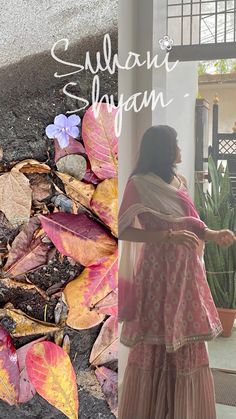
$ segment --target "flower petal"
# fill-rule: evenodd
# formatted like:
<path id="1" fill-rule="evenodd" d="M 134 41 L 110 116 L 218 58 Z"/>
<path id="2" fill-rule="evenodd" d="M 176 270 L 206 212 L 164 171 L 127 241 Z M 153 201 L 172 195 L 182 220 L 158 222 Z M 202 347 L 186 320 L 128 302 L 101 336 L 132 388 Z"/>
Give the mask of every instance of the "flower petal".
<path id="1" fill-rule="evenodd" d="M 70 127 L 69 127 L 67 132 L 68 132 L 69 135 L 74 138 L 78 138 L 80 131 L 78 127 L 74 126 Z"/>
<path id="2" fill-rule="evenodd" d="M 51 124 L 46 127 L 46 134 L 48 138 L 53 139 L 51 138 L 56 138 L 60 132 L 57 127 L 53 124 Z"/>
<path id="3" fill-rule="evenodd" d="M 66 128 L 68 124 L 68 118 L 63 114 L 59 114 L 61 115 L 56 116 L 54 120 L 54 124 L 59 128 Z"/>
<path id="4" fill-rule="evenodd" d="M 69 135 L 65 132 L 60 132 L 60 133 L 57 138 L 59 144 L 62 149 L 68 146 L 69 144 Z"/>
<path id="5" fill-rule="evenodd" d="M 68 118 L 68 127 L 70 127 L 80 125 L 81 121 L 81 119 L 78 115 L 74 114 L 72 116 L 71 114 Z"/>

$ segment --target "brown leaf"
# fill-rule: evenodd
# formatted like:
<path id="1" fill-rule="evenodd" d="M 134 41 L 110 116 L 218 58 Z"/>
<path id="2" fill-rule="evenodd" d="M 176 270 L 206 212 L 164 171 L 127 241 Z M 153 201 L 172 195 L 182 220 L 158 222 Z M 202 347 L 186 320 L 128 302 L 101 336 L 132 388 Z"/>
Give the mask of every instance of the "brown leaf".
<path id="1" fill-rule="evenodd" d="M 29 336 L 42 334 L 43 335 L 49 333 L 53 333 L 60 329 L 59 327 L 53 324 L 41 321 L 33 318 L 27 315 L 20 310 L 12 308 L 4 308 L 0 310 L 0 320 L 3 325 L 9 332 L 12 336 L 17 337 Z"/>
<path id="2" fill-rule="evenodd" d="M 94 365 L 98 366 L 118 359 L 118 324 L 116 316 L 110 316 L 105 322 L 102 327 L 98 336 L 93 346 L 90 356 L 89 362 Z"/>
<path id="3" fill-rule="evenodd" d="M 52 246 L 47 243 L 43 243 L 41 237 L 34 238 L 35 231 L 40 227 L 40 223 L 37 217 L 32 217 L 30 221 L 18 235 L 14 240 L 4 269 L 6 276 L 17 277 L 23 274 L 41 266 L 47 263 L 47 256 L 49 251 Z"/>
<path id="4" fill-rule="evenodd" d="M 10 172 L 0 176 L 0 209 L 5 215 L 9 222 L 15 227 L 19 226 L 24 223 L 28 221 L 30 217 L 32 198 L 32 192 L 29 184 L 29 180 L 21 173 L 14 169 Z"/>
<path id="5" fill-rule="evenodd" d="M 42 290 L 33 284 L 30 284 L 17 281 L 14 280 L 9 278 L 0 278 L 0 287 L 3 288 L 3 287 L 8 289 L 10 290 L 19 288 L 23 290 L 27 293 L 27 291 L 33 291 L 39 293 L 44 299 L 48 299 L 47 294 Z"/>
<path id="6" fill-rule="evenodd" d="M 0 243 L 2 242 L 6 242 L 12 240 L 16 234 L 18 230 L 18 228 L 13 227 L 9 221 L 7 219 L 3 213 L 4 212 L 0 212 Z"/>
<path id="7" fill-rule="evenodd" d="M 51 172 L 51 168 L 47 165 L 36 160 L 31 159 L 27 159 L 25 160 L 20 162 L 13 167 L 13 170 L 16 170 L 22 173 L 47 173 Z"/>
<path id="8" fill-rule="evenodd" d="M 72 176 L 77 179 L 82 180 L 86 172 L 87 164 L 86 160 L 83 156 L 74 154 L 70 155 L 68 155 L 58 160 L 56 164 L 58 171 Z"/>
<path id="9" fill-rule="evenodd" d="M 87 184 L 69 175 L 64 173 L 56 172 L 56 175 L 61 179 L 64 184 L 66 193 L 68 197 L 85 206 L 90 209 L 90 201 L 94 193 L 95 189 L 94 185 L 90 184 Z"/>
<path id="10" fill-rule="evenodd" d="M 30 179 L 30 184 L 33 194 L 33 201 L 39 201 L 39 202 L 47 198 L 51 195 L 52 191 L 52 185 L 50 181 L 48 179 L 47 175 L 35 173 L 31 173 L 33 174 L 28 175 L 29 181 Z"/>

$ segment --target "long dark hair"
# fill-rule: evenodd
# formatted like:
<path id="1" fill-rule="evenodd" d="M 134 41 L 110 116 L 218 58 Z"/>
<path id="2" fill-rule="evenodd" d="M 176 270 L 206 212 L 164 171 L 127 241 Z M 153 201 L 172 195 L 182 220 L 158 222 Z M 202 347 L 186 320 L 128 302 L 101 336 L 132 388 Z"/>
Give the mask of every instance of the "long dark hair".
<path id="1" fill-rule="evenodd" d="M 145 174 L 149 172 L 153 172 L 164 180 L 165 182 L 170 183 L 175 175 L 175 161 L 177 153 L 177 133 L 174 128 L 166 125 L 151 126 L 144 134 L 141 142 L 138 159 L 135 168 L 131 174 L 130 177 L 135 174 Z"/>

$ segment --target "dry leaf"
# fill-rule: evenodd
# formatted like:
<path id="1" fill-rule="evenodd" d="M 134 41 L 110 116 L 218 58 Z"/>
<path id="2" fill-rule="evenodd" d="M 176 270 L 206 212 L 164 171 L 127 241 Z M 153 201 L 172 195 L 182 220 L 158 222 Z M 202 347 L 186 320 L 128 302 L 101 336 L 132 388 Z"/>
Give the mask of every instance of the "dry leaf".
<path id="1" fill-rule="evenodd" d="M 29 184 L 29 180 L 21 173 L 16 170 L 12 170 L 11 172 L 4 174 L 0 176 L 0 209 L 5 215 L 8 220 L 14 227 L 19 226 L 24 223 L 29 221 L 31 209 L 32 199 L 32 192 Z"/>
<path id="2" fill-rule="evenodd" d="M 90 205 L 91 209 L 95 212 L 104 223 L 109 226 L 111 230 L 116 237 L 118 236 L 118 180 L 116 177 L 111 179 L 107 179 L 101 182 L 97 187 L 95 191 L 91 200 Z"/>
<path id="3" fill-rule="evenodd" d="M 53 333 L 60 329 L 53 324 L 34 319 L 21 311 L 13 308 L 4 308 L 0 310 L 0 318 L 1 322 L 4 326 L 10 332 L 12 336 L 17 337 L 36 335 L 41 334 L 43 335 L 49 333 Z"/>
<path id="4" fill-rule="evenodd" d="M 25 160 L 20 162 L 14 166 L 12 170 L 15 170 L 24 173 L 47 173 L 51 172 L 51 168 L 46 164 L 45 164 L 33 159 L 27 159 Z"/>
<path id="5" fill-rule="evenodd" d="M 55 139 L 54 138 L 55 157 L 54 159 L 55 161 L 56 162 L 63 157 L 67 155 L 78 154 L 86 154 L 85 148 L 84 147 L 80 141 L 70 137 L 68 146 L 62 149 L 59 145 L 58 141 Z"/>
<path id="6" fill-rule="evenodd" d="M 32 217 L 29 222 L 13 241 L 11 250 L 10 250 L 6 265 L 4 266 L 5 276 L 17 277 L 22 275 L 47 263 L 48 258 L 48 254 L 52 246 L 51 244 L 42 242 L 42 237 L 35 237 L 35 231 L 39 228 L 40 224 L 38 217 Z"/>
<path id="7" fill-rule="evenodd" d="M 108 404 L 110 407 L 112 413 L 118 418 L 118 373 L 107 368 L 103 366 L 98 368 L 95 371 L 96 376 L 102 388 L 102 390 L 104 394 Z"/>
<path id="8" fill-rule="evenodd" d="M 8 404 L 13 405 L 17 403 L 19 395 L 20 381 L 20 374 L 18 366 L 17 356 L 16 351 L 12 343 L 11 337 L 7 331 L 0 325 L 0 398 L 8 403 Z"/>
<path id="9" fill-rule="evenodd" d="M 33 173 L 28 175 L 28 177 L 30 181 L 30 186 L 32 190 L 33 196 L 32 194 L 33 201 L 38 201 L 40 202 L 50 196 L 52 192 L 52 183 L 48 180 L 48 176 L 44 174 Z"/>
<path id="10" fill-rule="evenodd" d="M 70 419 L 78 419 L 78 398 L 76 378 L 69 356 L 63 349 L 51 342 L 40 342 L 42 343 L 37 343 L 31 347 L 26 356 L 26 368 L 31 381 L 39 394 L 44 398 L 52 405 L 61 411 Z"/>
<path id="11" fill-rule="evenodd" d="M 118 311 L 118 289 L 111 291 L 110 293 L 98 302 L 95 306 L 96 309 L 101 313 L 109 315 L 113 315 L 113 316 L 117 315 Z"/>
<path id="12" fill-rule="evenodd" d="M 93 171 L 100 179 L 104 179 L 117 177 L 118 171 L 118 139 L 115 133 L 115 119 L 118 108 L 114 109 L 110 113 L 106 103 L 100 103 L 98 107 L 99 108 L 98 117 L 95 116 L 93 110 L 93 105 L 86 111 L 83 118 L 82 133 L 85 148 Z"/>
<path id="13" fill-rule="evenodd" d="M 56 172 L 56 174 L 62 181 L 64 185 L 67 196 L 72 199 L 87 207 L 88 208 L 90 208 L 90 201 L 94 193 L 95 189 L 94 185 L 90 184 L 87 184 L 71 176 L 64 173 Z"/>
<path id="14" fill-rule="evenodd" d="M 87 164 L 86 160 L 83 156 L 74 154 L 70 155 L 68 155 L 58 160 L 56 164 L 58 171 L 72 176 L 77 179 L 82 180 L 86 172 Z"/>
<path id="15" fill-rule="evenodd" d="M 64 297 L 69 309 L 67 320 L 67 325 L 75 329 L 79 329 L 80 330 L 90 328 L 102 322 L 105 318 L 105 314 L 101 313 L 97 310 L 92 310 L 96 303 L 105 297 L 112 290 L 117 288 L 118 276 L 117 256 L 117 252 L 116 252 L 108 258 L 102 263 L 98 265 L 95 265 L 89 268 L 85 268 L 81 274 L 74 280 L 68 283 L 64 291 Z"/>
<path id="16" fill-rule="evenodd" d="M 12 280 L 14 279 L 6 278 L 0 278 L 0 282 L 1 292 L 2 294 L 4 292 L 4 288 L 11 289 L 15 289 L 19 288 L 26 291 L 34 291 L 35 293 L 39 293 L 44 299 L 48 299 L 47 294 L 42 290 L 33 284 L 24 283 L 22 282 Z"/>
<path id="17" fill-rule="evenodd" d="M 118 359 L 118 324 L 116 316 L 110 316 L 105 322 L 102 327 L 98 336 L 94 344 L 90 355 L 89 362 L 95 366 L 102 365 L 109 362 L 114 361 Z"/>
<path id="18" fill-rule="evenodd" d="M 116 241 L 101 225 L 85 214 L 81 214 L 77 215 L 64 213 L 56 213 L 45 216 L 39 216 L 44 230 L 61 254 L 68 256 L 72 258 L 84 266 L 87 266 L 101 262 L 105 258 L 110 255 L 113 254 L 117 247 Z"/>
<path id="19" fill-rule="evenodd" d="M 38 339 L 25 345 L 17 350 L 17 355 L 20 374 L 20 382 L 19 403 L 25 403 L 32 399 L 33 396 L 35 395 L 36 391 L 34 387 L 30 381 L 28 376 L 25 364 L 26 355 L 28 351 L 34 344 L 45 340 L 46 338 L 47 337 L 42 337 Z"/>

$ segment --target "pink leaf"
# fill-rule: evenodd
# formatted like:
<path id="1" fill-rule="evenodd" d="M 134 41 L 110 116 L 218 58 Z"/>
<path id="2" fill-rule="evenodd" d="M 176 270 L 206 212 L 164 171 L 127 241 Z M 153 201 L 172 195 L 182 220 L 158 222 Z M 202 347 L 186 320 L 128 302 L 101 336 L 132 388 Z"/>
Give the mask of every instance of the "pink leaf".
<path id="1" fill-rule="evenodd" d="M 17 403 L 19 395 L 20 377 L 16 351 L 12 343 L 11 337 L 5 329 L 0 325 L 0 398 L 5 401 L 11 405 L 13 405 Z"/>
<path id="2" fill-rule="evenodd" d="M 73 139 L 75 138 L 70 137 L 69 144 L 68 146 L 62 149 L 62 147 L 61 149 L 58 142 L 55 138 L 54 143 L 55 155 L 54 159 L 56 163 L 60 158 L 61 158 L 67 155 L 74 154 L 86 154 L 85 148 L 84 147 L 80 141 Z"/>
<path id="3" fill-rule="evenodd" d="M 112 412 L 117 418 L 118 416 L 118 373 L 107 368 L 103 366 L 98 368 L 95 371 L 96 376 L 101 386 L 103 392 Z"/>
<path id="4" fill-rule="evenodd" d="M 118 176 L 118 163 L 117 159 L 118 151 L 118 140 L 115 134 L 115 118 L 117 109 L 113 109 L 112 112 L 108 112 L 107 104 L 101 102 L 100 106 L 98 118 L 95 118 L 92 106 L 87 110 L 83 118 L 82 129 L 82 135 L 86 151 L 90 161 L 93 172 L 101 179 L 114 178 Z"/>
<path id="5" fill-rule="evenodd" d="M 101 225 L 89 217 L 85 214 L 81 214 L 77 215 L 65 213 L 56 213 L 46 216 L 40 215 L 40 219 L 44 230 L 56 247 L 62 254 L 70 257 L 84 266 L 89 266 L 101 262 L 106 257 L 114 253 L 117 247 L 116 241 L 109 235 Z"/>
<path id="6" fill-rule="evenodd" d="M 25 364 L 26 355 L 28 351 L 35 343 L 40 342 L 46 340 L 46 337 L 42 337 L 38 339 L 25 345 L 17 350 L 17 354 L 19 366 L 20 374 L 20 386 L 19 403 L 25 403 L 30 400 L 31 400 L 34 395 L 35 395 L 36 391 L 33 385 L 30 381 L 28 375 Z"/>

